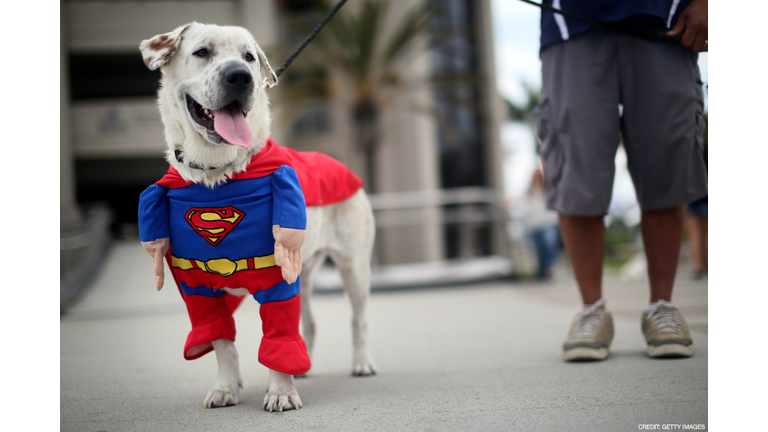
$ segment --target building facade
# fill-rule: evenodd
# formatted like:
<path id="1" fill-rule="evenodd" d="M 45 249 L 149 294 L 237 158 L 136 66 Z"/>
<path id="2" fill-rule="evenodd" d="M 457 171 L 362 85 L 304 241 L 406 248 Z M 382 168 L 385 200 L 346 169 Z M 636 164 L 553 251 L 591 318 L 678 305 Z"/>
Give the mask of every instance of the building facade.
<path id="1" fill-rule="evenodd" d="M 247 27 L 270 58 L 271 65 L 276 69 L 284 60 L 278 47 L 298 45 L 301 39 L 287 23 L 292 16 L 312 16 L 313 0 L 225 0 L 217 1 L 64 1 L 61 10 L 61 225 L 78 219 L 79 202 L 108 201 L 115 214 L 117 231 L 130 232 L 136 221 L 138 197 L 143 188 L 156 181 L 168 168 L 162 154 L 166 146 L 155 97 L 160 72 L 146 69 L 138 49 L 139 42 L 192 21 Z M 364 153 L 357 144 L 349 101 L 341 91 L 330 91 L 327 97 L 297 110 L 290 98 L 276 91 L 272 101 L 273 118 L 272 137 L 283 146 L 329 154 L 375 185 L 374 195 L 477 186 L 497 191 L 499 203 L 503 196 L 500 137 L 501 105 L 496 90 L 489 0 L 432 0 L 427 4 L 434 15 L 432 27 L 422 37 L 423 51 L 409 58 L 401 67 L 403 75 L 417 80 L 427 77 L 461 75 L 470 78 L 460 85 L 424 86 L 421 90 L 404 92 L 381 110 L 377 129 L 378 143 L 369 170 Z M 460 256 L 457 227 L 444 224 L 445 207 L 437 205 L 411 209 L 403 217 L 416 222 L 385 225 L 378 227 L 376 259 L 381 264 L 433 261 Z M 482 256 L 498 253 L 503 234 L 490 225 L 479 225 L 474 247 Z M 391 30 L 417 0 L 390 1 L 384 32 Z M 413 107 L 427 107 L 457 129 L 453 132 L 443 129 L 434 115 Z M 341 13 L 355 13 L 361 2 L 350 0 Z M 376 213 L 385 221 L 393 211 L 381 208 Z M 285 87 L 292 85 L 288 71 L 279 82 Z M 456 105 L 456 94 L 470 103 L 465 106 Z"/>

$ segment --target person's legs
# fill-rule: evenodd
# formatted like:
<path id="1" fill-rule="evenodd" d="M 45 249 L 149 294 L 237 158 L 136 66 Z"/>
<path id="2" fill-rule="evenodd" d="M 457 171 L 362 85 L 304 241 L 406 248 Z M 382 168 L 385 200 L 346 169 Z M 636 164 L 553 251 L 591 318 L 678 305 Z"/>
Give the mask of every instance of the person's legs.
<path id="1" fill-rule="evenodd" d="M 680 311 L 671 303 L 671 299 L 686 215 L 686 204 L 666 209 L 654 211 L 645 211 L 642 215 L 641 228 L 648 265 L 648 272 L 651 290 L 650 304 L 641 315 L 641 327 L 647 343 L 647 354 L 651 357 L 689 357 L 693 355 L 693 342 L 687 325 Z"/>
<path id="2" fill-rule="evenodd" d="M 694 213 L 690 213 L 686 219 L 686 232 L 688 236 L 688 244 L 690 252 L 694 265 L 694 272 L 697 273 L 703 271 L 703 265 L 701 251 L 701 247 L 700 230 L 698 216 Z"/>
<path id="3" fill-rule="evenodd" d="M 601 298 L 604 240 L 604 227 L 603 216 L 609 208 L 615 171 L 615 158 L 620 139 L 619 118 L 620 87 L 618 81 L 615 37 L 600 29 L 594 29 L 583 35 L 542 50 L 542 89 L 537 121 L 537 130 L 541 143 L 541 156 L 545 175 L 547 208 L 558 211 L 562 239 L 571 262 L 584 305 L 574 318 L 563 346 L 563 356 L 566 361 L 589 360 L 604 360 L 609 354 L 609 347 L 613 337 L 613 324 L 611 314 L 605 310 L 605 301 Z"/>
<path id="4" fill-rule="evenodd" d="M 603 216 L 573 216 L 560 213 L 559 217 L 561 234 L 577 283 L 584 305 L 591 305 L 601 299 L 602 278 L 605 229 Z"/>
<path id="5" fill-rule="evenodd" d="M 552 224 L 544 228 L 544 244 L 546 253 L 545 256 L 545 265 L 543 271 L 543 279 L 548 280 L 552 278 L 554 265 L 557 261 L 560 238 L 559 237 L 559 230 L 557 224 Z"/>
<path id="6" fill-rule="evenodd" d="M 530 237 L 533 243 L 536 254 L 537 261 L 536 276 L 539 280 L 542 278 L 544 271 L 544 267 L 546 259 L 546 246 L 544 240 L 544 233 L 542 229 L 537 229 L 530 232 Z"/>
<path id="7" fill-rule="evenodd" d="M 686 205 L 682 205 L 662 210 L 642 212 L 641 229 L 646 257 L 648 264 L 648 274 L 651 288 L 650 303 L 655 303 L 660 300 L 671 301 L 672 291 L 674 284 L 682 238 L 686 209 Z"/>
<path id="8" fill-rule="evenodd" d="M 647 342 L 647 355 L 653 358 L 664 357 L 689 357 L 693 355 L 693 342 L 687 325 L 681 313 L 671 302 L 672 294 L 686 216 L 686 204 L 660 210 L 642 212 L 641 229 L 648 266 L 648 273 L 651 291 L 649 305 L 641 314 L 641 329 Z"/>
<path id="9" fill-rule="evenodd" d="M 703 272 L 707 272 L 708 268 L 708 218 L 705 216 L 701 217 L 698 217 L 698 223 L 700 242 L 700 251 L 703 268 Z"/>
<path id="10" fill-rule="evenodd" d="M 688 205 L 688 216 L 686 220 L 686 229 L 690 251 L 694 264 L 693 278 L 697 280 L 706 275 L 708 263 L 708 225 L 707 221 L 708 199 L 705 198 Z"/>
<path id="11" fill-rule="evenodd" d="M 681 245 L 685 214 L 685 204 L 697 201 L 707 195 L 707 172 L 703 151 L 703 95 L 696 53 L 676 45 L 662 44 L 622 34 L 618 52 L 623 109 L 621 123 L 629 170 L 632 177 L 638 201 L 643 212 L 641 227 L 647 260 L 650 286 L 650 304 L 641 315 L 641 326 L 648 348 L 649 357 L 682 356 L 687 357 L 693 355 L 693 346 L 689 331 L 680 311 L 670 303 Z"/>

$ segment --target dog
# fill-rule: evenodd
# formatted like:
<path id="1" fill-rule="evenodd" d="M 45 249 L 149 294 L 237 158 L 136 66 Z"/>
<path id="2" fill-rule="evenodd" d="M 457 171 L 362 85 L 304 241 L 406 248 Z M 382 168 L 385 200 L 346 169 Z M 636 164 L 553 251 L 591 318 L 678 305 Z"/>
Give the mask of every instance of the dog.
<path id="1" fill-rule="evenodd" d="M 141 42 L 140 49 L 145 63 L 150 70 L 160 69 L 161 77 L 157 100 L 167 143 L 166 158 L 173 172 L 187 184 L 202 185 L 208 190 L 215 191 L 234 177 L 249 174 L 249 165 L 270 143 L 270 114 L 267 90 L 277 84 L 278 80 L 265 55 L 250 33 L 242 27 L 209 25 L 193 22 Z M 369 349 L 365 309 L 370 293 L 371 272 L 370 263 L 374 239 L 374 217 L 365 191 L 361 188 L 349 197 L 334 203 L 306 207 L 306 232 L 298 230 L 293 240 L 282 238 L 283 232 L 295 230 L 277 227 L 275 233 L 275 262 L 288 285 L 301 275 L 300 300 L 302 333 L 308 355 L 312 352 L 315 335 L 315 324 L 310 305 L 313 274 L 327 256 L 332 259 L 341 273 L 344 290 L 351 300 L 353 315 L 353 376 L 374 375 L 377 371 Z M 190 358 L 214 350 L 218 361 L 218 381 L 205 397 L 204 406 L 210 408 L 237 404 L 242 383 L 233 332 L 231 339 L 223 337 L 212 341 L 191 354 Z M 295 386 L 294 374 L 270 368 L 269 383 L 262 407 L 269 411 L 300 409 L 303 405 Z M 153 259 L 158 291 L 164 284 L 163 257 L 171 264 L 168 238 L 153 239 L 141 243 Z M 254 293 L 243 287 L 221 287 L 227 299 Z M 187 221 L 196 215 L 191 210 Z M 210 234 L 209 243 L 217 239 Z M 181 260 L 193 266 L 192 260 Z"/>

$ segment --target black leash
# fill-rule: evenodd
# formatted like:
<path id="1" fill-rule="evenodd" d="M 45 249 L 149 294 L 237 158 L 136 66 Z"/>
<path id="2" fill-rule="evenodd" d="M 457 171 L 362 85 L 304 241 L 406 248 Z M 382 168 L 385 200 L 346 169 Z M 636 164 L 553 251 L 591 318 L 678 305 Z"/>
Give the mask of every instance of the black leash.
<path id="1" fill-rule="evenodd" d="M 304 49 L 319 32 L 330 20 L 346 2 L 348 0 L 340 0 L 324 19 L 310 34 L 294 52 L 275 72 L 276 76 L 279 77 L 282 73 Z"/>
<path id="2" fill-rule="evenodd" d="M 672 37 L 668 37 L 663 34 L 653 33 L 646 30 L 635 28 L 629 28 L 617 25 L 613 23 L 599 21 L 584 17 L 543 4 L 528 0 L 520 0 L 520 1 L 550 12 L 558 14 L 571 19 L 583 22 L 595 27 L 608 28 L 652 40 L 664 42 L 672 42 L 679 43 L 682 37 L 682 34 Z M 275 72 L 278 78 L 284 71 L 295 59 L 314 38 L 346 2 L 348 0 L 340 0 L 328 14 L 292 54 Z"/>
<path id="3" fill-rule="evenodd" d="M 672 37 L 668 37 L 663 33 L 656 33 L 640 28 L 631 28 L 608 22 L 599 21 L 584 17 L 568 12 L 540 3 L 529 0 L 520 0 L 520 1 L 550 12 L 555 13 L 567 18 L 586 23 L 592 26 L 597 27 L 610 29 L 655 41 L 669 43 L 679 43 L 682 38 L 682 33 Z"/>

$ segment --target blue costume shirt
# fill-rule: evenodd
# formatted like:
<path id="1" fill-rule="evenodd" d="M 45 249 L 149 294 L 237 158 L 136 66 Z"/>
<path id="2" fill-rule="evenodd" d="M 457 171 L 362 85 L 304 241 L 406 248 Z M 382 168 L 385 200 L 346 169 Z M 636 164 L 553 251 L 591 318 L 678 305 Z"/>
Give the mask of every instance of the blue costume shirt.
<path id="1" fill-rule="evenodd" d="M 233 287 L 244 287 L 253 292 L 273 286 L 274 277 L 268 277 L 265 283 L 254 281 L 255 272 L 274 267 L 274 240 L 272 232 L 272 225 L 295 229 L 306 229 L 306 206 L 299 181 L 294 168 L 282 166 L 265 177 L 226 181 L 212 189 L 201 184 L 192 184 L 178 188 L 169 188 L 155 184 L 149 187 L 141 194 L 139 206 L 139 228 L 141 241 L 152 241 L 159 238 L 171 237 L 171 266 L 178 283 L 191 287 L 203 285 L 210 288 Z"/>

